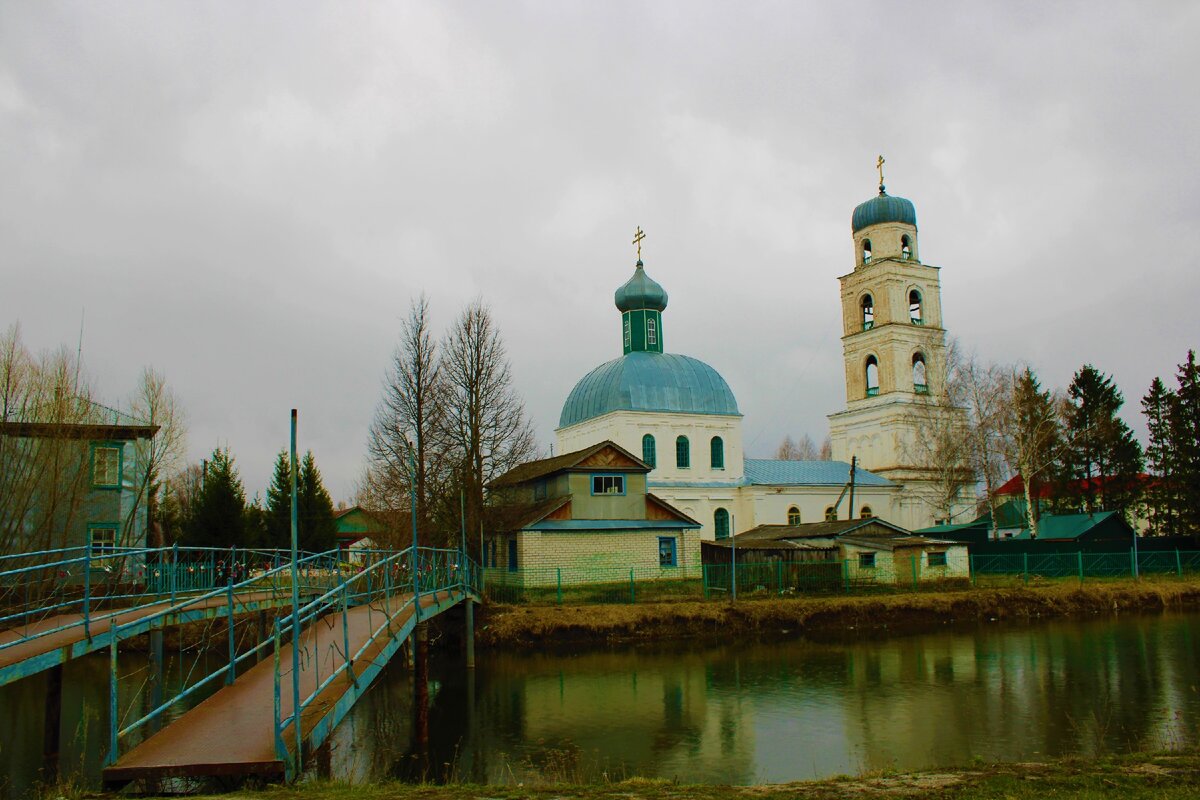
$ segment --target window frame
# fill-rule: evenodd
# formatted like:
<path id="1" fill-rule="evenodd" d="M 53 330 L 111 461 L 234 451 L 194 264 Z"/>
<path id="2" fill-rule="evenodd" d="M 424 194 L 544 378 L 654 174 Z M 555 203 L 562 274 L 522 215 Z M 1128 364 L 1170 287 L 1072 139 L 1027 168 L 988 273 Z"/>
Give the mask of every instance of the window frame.
<path id="1" fill-rule="evenodd" d="M 626 495 L 627 484 L 626 475 L 622 473 L 593 473 L 589 476 L 590 482 L 591 495 L 599 497 L 624 496 Z M 614 481 L 613 486 L 619 486 L 619 491 L 597 491 L 597 481 L 600 481 L 602 488 L 605 481 Z"/>
<path id="2" fill-rule="evenodd" d="M 123 484 L 124 454 L 124 442 L 99 441 L 91 444 L 89 458 L 90 469 L 90 480 L 91 488 L 103 490 L 120 490 Z M 98 483 L 97 478 L 97 454 L 103 450 L 115 450 L 117 454 L 116 478 L 114 483 Z"/>
<path id="3" fill-rule="evenodd" d="M 646 342 L 648 346 L 653 345 L 657 346 L 657 328 L 654 316 L 652 315 L 647 315 L 646 320 Z"/>
<path id="4" fill-rule="evenodd" d="M 653 469 L 656 468 L 657 453 L 656 452 L 656 439 L 654 435 L 648 433 L 643 435 L 642 440 L 642 460 Z"/>
<path id="5" fill-rule="evenodd" d="M 676 439 L 676 465 L 677 469 L 690 469 L 690 439 L 685 435 L 679 435 Z"/>
<path id="6" fill-rule="evenodd" d="M 731 534 L 731 518 L 728 510 L 723 507 L 718 507 L 713 511 L 714 527 L 714 541 L 721 541 L 730 538 Z M 721 534 L 723 529 L 724 535 Z"/>
<path id="7" fill-rule="evenodd" d="M 870 569 L 872 570 L 876 568 L 876 553 L 873 551 L 860 551 L 858 554 L 858 567 L 863 570 Z"/>
<path id="8" fill-rule="evenodd" d="M 875 518 L 873 512 L 872 508 L 868 505 L 863 505 L 860 510 L 859 519 L 871 519 Z"/>
<path id="9" fill-rule="evenodd" d="M 660 569 L 671 568 L 678 568 L 678 538 L 674 536 L 658 536 L 658 545 L 659 565 Z M 664 563 L 663 557 L 664 555 L 663 544 L 669 544 L 669 563 Z"/>
<path id="10" fill-rule="evenodd" d="M 542 479 L 534 483 L 534 500 L 539 501 L 547 499 L 548 495 L 548 479 Z"/>
<path id="11" fill-rule="evenodd" d="M 791 526 L 801 524 L 801 513 L 799 507 L 794 505 L 789 507 L 786 516 L 788 525 Z"/>
<path id="12" fill-rule="evenodd" d="M 943 568 L 948 566 L 948 551 L 931 551 L 926 554 L 927 556 L 926 560 L 928 568 Z M 937 563 L 935 563 L 934 559 L 935 555 L 939 559 Z"/>
<path id="13" fill-rule="evenodd" d="M 710 441 L 710 467 L 713 471 L 718 470 L 724 471 L 725 467 L 725 461 L 724 442 L 722 436 L 713 436 Z"/>
<path id="14" fill-rule="evenodd" d="M 87 528 L 87 542 L 91 555 L 116 554 L 120 533 L 120 524 L 116 522 L 100 522 L 98 523 L 88 523 Z M 111 544 L 107 545 L 96 543 L 96 534 L 100 531 L 112 531 Z"/>

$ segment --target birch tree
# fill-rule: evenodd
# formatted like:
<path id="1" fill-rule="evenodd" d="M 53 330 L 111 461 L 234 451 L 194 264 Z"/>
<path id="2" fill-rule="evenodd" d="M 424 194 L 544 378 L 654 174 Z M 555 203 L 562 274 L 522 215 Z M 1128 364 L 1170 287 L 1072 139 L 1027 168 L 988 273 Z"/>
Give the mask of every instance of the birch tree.
<path id="1" fill-rule="evenodd" d="M 1043 391 L 1036 377 L 1029 367 L 1020 373 L 1013 372 L 1007 376 L 1003 407 L 1000 412 L 1002 425 L 1004 458 L 1010 470 L 1020 475 L 1024 486 L 1027 522 L 1032 538 L 1038 537 L 1038 515 L 1034 497 L 1036 484 L 1045 479 L 1059 457 L 1063 438 L 1060 403 L 1049 390 Z"/>

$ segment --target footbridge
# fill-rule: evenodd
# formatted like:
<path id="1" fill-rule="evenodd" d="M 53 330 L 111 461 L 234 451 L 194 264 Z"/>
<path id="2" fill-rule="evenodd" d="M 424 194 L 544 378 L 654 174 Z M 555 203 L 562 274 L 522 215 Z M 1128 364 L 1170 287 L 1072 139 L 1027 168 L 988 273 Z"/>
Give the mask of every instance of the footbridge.
<path id="1" fill-rule="evenodd" d="M 137 780 L 255 776 L 272 780 L 293 779 L 406 641 L 416 646 L 427 620 L 462 603 L 466 609 L 468 665 L 473 665 L 473 603 L 481 602 L 481 570 L 458 550 L 413 547 L 405 550 L 356 552 L 355 563 L 344 562 L 337 551 L 301 555 L 294 567 L 287 555 L 267 550 L 203 555 L 182 549 L 24 554 L 10 558 L 0 580 L 8 610 L 0 618 L 0 684 L 52 669 L 47 706 L 47 730 L 59 709 L 50 709 L 61 689 L 61 665 L 69 659 L 106 648 L 109 654 L 108 743 L 103 779 L 109 787 Z M 163 687 L 164 632 L 174 628 L 180 641 L 199 640 L 194 659 L 169 697 Z M 131 667 L 118 656 L 124 645 L 147 649 L 149 666 Z M 99 562 L 104 560 L 105 582 L 94 582 Z M 29 600 L 13 602 L 22 591 Z"/>

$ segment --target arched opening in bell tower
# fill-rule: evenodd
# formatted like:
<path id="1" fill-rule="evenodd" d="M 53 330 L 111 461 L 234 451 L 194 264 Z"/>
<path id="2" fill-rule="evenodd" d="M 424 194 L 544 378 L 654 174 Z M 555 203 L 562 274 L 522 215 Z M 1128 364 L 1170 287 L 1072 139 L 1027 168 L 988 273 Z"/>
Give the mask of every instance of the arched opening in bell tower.
<path id="1" fill-rule="evenodd" d="M 910 260 L 912 256 L 911 240 L 909 236 L 906 234 L 901 236 L 901 254 L 902 260 Z"/>
<path id="2" fill-rule="evenodd" d="M 912 358 L 912 375 L 914 392 L 918 394 L 929 394 L 929 388 L 927 378 L 927 370 L 923 354 L 917 351 Z"/>
<path id="3" fill-rule="evenodd" d="M 862 263 L 865 264 L 869 263 L 872 257 L 872 247 L 870 239 L 862 239 Z"/>
<path id="4" fill-rule="evenodd" d="M 873 354 L 866 358 L 865 367 L 866 397 L 872 397 L 879 394 L 879 371 L 878 360 Z"/>
<path id="5" fill-rule="evenodd" d="M 873 327 L 874 319 L 873 298 L 869 293 L 863 296 L 861 303 L 862 321 L 862 330 L 868 330 Z"/>
<path id="6" fill-rule="evenodd" d="M 921 293 L 916 289 L 912 289 L 909 294 L 909 303 L 910 323 L 917 325 L 924 325 Z"/>

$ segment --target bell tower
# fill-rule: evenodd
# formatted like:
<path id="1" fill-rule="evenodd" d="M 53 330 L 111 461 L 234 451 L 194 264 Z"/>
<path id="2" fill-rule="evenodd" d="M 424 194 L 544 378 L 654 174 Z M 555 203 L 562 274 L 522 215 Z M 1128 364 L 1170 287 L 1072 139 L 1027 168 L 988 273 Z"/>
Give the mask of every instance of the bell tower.
<path id="1" fill-rule="evenodd" d="M 880 157 L 879 195 L 855 207 L 852 218 L 854 270 L 840 277 L 847 409 L 829 416 L 833 459 L 847 462 L 855 455 L 862 467 L 904 486 L 888 520 L 909 528 L 927 527 L 956 513 L 954 507 L 970 502 L 967 495 L 949 502 L 935 469 L 937 458 L 929 438 L 965 420 L 962 410 L 950 404 L 947 394 L 946 334 L 942 317 L 939 268 L 921 262 L 915 207 L 909 200 L 886 194 Z"/>

